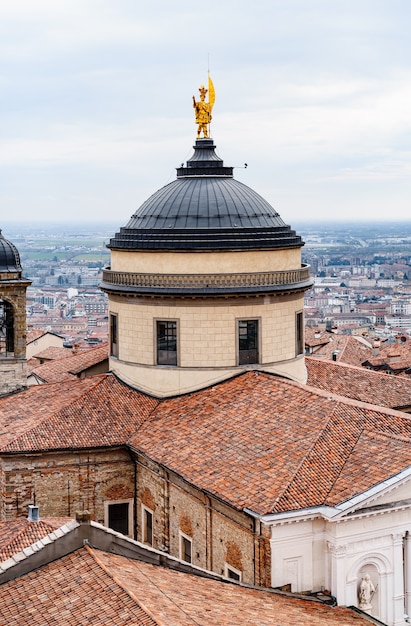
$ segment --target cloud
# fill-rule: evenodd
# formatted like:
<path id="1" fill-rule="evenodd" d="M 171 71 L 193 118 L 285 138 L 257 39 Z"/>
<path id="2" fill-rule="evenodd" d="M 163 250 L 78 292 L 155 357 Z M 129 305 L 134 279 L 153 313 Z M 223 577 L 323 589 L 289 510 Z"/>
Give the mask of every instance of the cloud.
<path id="1" fill-rule="evenodd" d="M 18 0 L 0 4 L 0 92 L 2 101 L 0 167 L 6 175 L 0 201 L 12 202 L 14 212 L 24 214 L 30 201 L 36 208 L 38 218 L 47 215 L 53 201 L 65 210 L 70 196 L 77 199 L 70 215 L 82 217 L 86 206 L 89 213 L 118 205 L 118 197 L 130 208 L 176 175 L 173 168 L 190 155 L 195 133 L 191 96 L 206 79 L 209 63 L 217 92 L 212 132 L 226 165 L 250 164 L 248 170 L 236 170 L 236 175 L 259 192 L 296 206 L 303 196 L 313 212 L 320 215 L 326 205 L 349 197 L 351 188 L 358 202 L 358 186 L 364 186 L 364 210 L 370 215 L 385 194 L 400 200 L 408 195 L 411 82 L 411 45 L 408 30 L 411 13 L 409 0 L 347 0 L 337 3 L 326 0 L 256 0 L 251 4 L 243 0 L 210 1 L 204 6 L 185 0 L 175 4 L 157 0 L 142 4 L 131 0 Z"/>

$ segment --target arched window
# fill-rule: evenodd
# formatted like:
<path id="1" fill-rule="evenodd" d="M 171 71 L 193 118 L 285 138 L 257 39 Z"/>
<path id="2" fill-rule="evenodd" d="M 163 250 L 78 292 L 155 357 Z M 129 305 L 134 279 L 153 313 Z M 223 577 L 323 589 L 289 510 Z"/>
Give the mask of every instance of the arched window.
<path id="1" fill-rule="evenodd" d="M 9 302 L 0 299 L 0 355 L 3 356 L 14 352 L 14 317 L 13 306 Z"/>

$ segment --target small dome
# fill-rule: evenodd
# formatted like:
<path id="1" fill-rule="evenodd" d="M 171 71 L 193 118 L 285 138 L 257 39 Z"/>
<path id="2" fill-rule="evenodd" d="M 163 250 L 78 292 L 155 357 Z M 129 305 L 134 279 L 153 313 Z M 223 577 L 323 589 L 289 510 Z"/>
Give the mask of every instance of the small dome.
<path id="1" fill-rule="evenodd" d="M 5 239 L 0 230 L 0 272 L 21 272 L 22 270 L 19 253 L 15 245 L 6 239 Z"/>
<path id="2" fill-rule="evenodd" d="M 215 146 L 212 139 L 198 139 L 194 147 L 194 153 L 185 166 L 177 168 L 177 179 L 154 193 L 140 208 L 110 242 L 108 247 L 112 249 L 181 250 L 241 250 L 298 247 L 303 245 L 300 237 L 284 223 L 280 216 L 268 202 L 252 189 L 233 178 L 233 168 L 224 166 L 223 162 L 215 153 Z"/>

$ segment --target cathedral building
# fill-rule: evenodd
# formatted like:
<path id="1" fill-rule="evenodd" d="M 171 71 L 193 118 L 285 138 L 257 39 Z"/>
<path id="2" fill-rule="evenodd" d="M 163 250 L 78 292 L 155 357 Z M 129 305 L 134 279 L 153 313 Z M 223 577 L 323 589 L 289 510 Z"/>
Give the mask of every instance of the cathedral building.
<path id="1" fill-rule="evenodd" d="M 316 374 L 319 387 L 308 386 L 304 350 L 303 295 L 311 284 L 309 268 L 301 263 L 302 240 L 265 199 L 233 177 L 233 171 L 217 155 L 214 143 L 199 120 L 200 131 L 191 158 L 177 170 L 176 180 L 154 193 L 110 241 L 111 264 L 103 273 L 102 289 L 108 294 L 110 323 L 109 351 L 110 373 L 38 386 L 0 398 L 0 521 L 25 516 L 29 505 L 38 504 L 43 516 L 73 516 L 77 509 L 89 509 L 93 519 L 144 544 L 222 576 L 256 586 L 280 588 L 293 593 L 317 594 L 323 591 L 340 605 L 353 606 L 391 626 L 405 625 L 411 610 L 411 425 L 408 415 L 392 408 L 410 406 L 411 390 L 405 383 L 389 396 L 387 386 L 378 386 L 378 372 L 365 373 L 359 389 L 354 389 L 347 372 L 333 389 L 334 368 L 324 368 Z M 0 303 L 5 327 L 4 359 L 15 367 L 24 334 L 21 319 L 25 282 L 13 245 L 6 242 L 3 257 L 14 255 L 5 275 L 1 265 Z"/>

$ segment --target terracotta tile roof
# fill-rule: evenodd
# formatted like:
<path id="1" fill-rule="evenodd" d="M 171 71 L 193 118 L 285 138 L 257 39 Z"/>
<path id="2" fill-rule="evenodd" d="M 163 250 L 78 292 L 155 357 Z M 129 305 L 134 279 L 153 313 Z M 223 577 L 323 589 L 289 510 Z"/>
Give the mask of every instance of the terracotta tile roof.
<path id="1" fill-rule="evenodd" d="M 27 330 L 26 339 L 26 344 L 28 344 L 34 341 L 35 341 L 44 335 L 49 334 L 56 335 L 54 336 L 63 337 L 57 333 L 49 331 L 42 329 L 32 329 L 28 331 Z"/>
<path id="2" fill-rule="evenodd" d="M 318 328 L 314 328 L 306 327 L 304 331 L 304 340 L 306 345 L 313 347 L 317 346 L 321 346 L 329 342 L 329 337 L 330 333 L 323 331 L 319 330 Z"/>
<path id="3" fill-rule="evenodd" d="M 380 349 L 378 355 L 374 356 L 370 356 L 367 360 L 370 364 L 377 367 L 386 364 L 391 368 L 398 367 L 405 368 L 411 366 L 411 340 L 408 340 L 402 343 L 384 344 Z"/>
<path id="4" fill-rule="evenodd" d="M 28 344 L 38 339 L 47 333 L 48 332 L 43 329 L 34 329 L 27 331 L 26 338 L 26 344 Z"/>
<path id="5" fill-rule="evenodd" d="M 70 518 L 45 518 L 37 522 L 33 522 L 22 518 L 0 522 L 0 562 L 5 560 L 36 542 L 64 524 Z"/>
<path id="6" fill-rule="evenodd" d="M 239 509 L 248 508 L 260 514 L 266 514 L 322 505 L 334 506 L 344 499 L 357 495 L 411 465 L 411 420 L 398 412 L 382 409 L 264 374 L 251 372 L 194 394 L 165 401 L 156 409 L 155 418 L 143 424 L 130 444 L 200 488 L 214 494 Z M 365 440 L 374 442 L 372 446 L 363 446 Z M 346 471 L 347 464 L 352 466 L 351 472 Z"/>
<path id="7" fill-rule="evenodd" d="M 214 623 L 222 626 L 260 624 L 270 626 L 303 624 L 307 626 L 357 626 L 369 624 L 363 617 L 344 607 L 332 607 L 312 601 L 288 596 L 274 591 L 259 590 L 191 575 L 100 551 L 87 546 L 0 586 L 0 598 L 1 614 L 8 626 L 61 626 L 65 624 L 106 626 L 114 624 L 132 624 L 138 626 L 209 626 Z"/>
<path id="8" fill-rule="evenodd" d="M 360 366 L 365 359 L 372 355 L 372 349 L 367 342 L 363 341 L 361 337 L 348 336 L 345 347 L 341 351 L 340 358 L 337 357 L 337 361 L 340 362 L 355 366 Z"/>
<path id="9" fill-rule="evenodd" d="M 0 451 L 5 452 L 36 451 L 40 450 L 103 447 L 125 444 L 130 437 L 158 404 L 156 400 L 131 389 L 111 375 L 100 375 L 58 384 L 51 384 L 32 387 L 18 394 L 0 399 Z"/>
<path id="10" fill-rule="evenodd" d="M 307 385 L 329 391 L 350 398 L 384 407 L 401 409 L 411 407 L 411 379 L 407 377 L 390 377 L 383 373 L 373 371 L 360 367 L 355 367 L 341 363 L 335 363 L 331 361 L 325 361 L 310 357 L 306 357 L 306 364 L 308 375 Z"/>
<path id="11" fill-rule="evenodd" d="M 12 626 L 62 626 L 69 623 L 78 626 L 94 624 L 100 626 L 132 624 L 138 626 L 156 626 L 157 622 L 149 616 L 136 599 L 132 598 L 96 561 L 89 550 L 83 548 L 62 558 L 0 586 L 0 610 L 2 623 Z"/>
<path id="12" fill-rule="evenodd" d="M 54 346 L 51 346 L 33 355 L 33 358 L 38 359 L 50 360 L 54 360 L 68 357 L 74 355 L 71 349 L 67 348 Z"/>
<path id="13" fill-rule="evenodd" d="M 170 626 L 188 626 L 217 624 L 221 626 L 261 624 L 272 626 L 302 624 L 315 626 L 326 625 L 358 625 L 367 623 L 364 619 L 348 609 L 340 607 L 333 608 L 316 602 L 294 598 L 275 592 L 253 589 L 234 584 L 217 581 L 188 574 L 103 552 L 92 551 L 96 558 L 115 578 L 125 588 L 136 597 L 144 600 L 144 605 L 158 622 Z"/>
<path id="14" fill-rule="evenodd" d="M 99 377 L 92 377 L 80 380 L 32 387 L 17 394 L 0 398 L 0 449 L 4 448 L 14 440 L 18 441 L 23 434 L 30 431 L 43 422 L 56 415 L 65 407 L 87 393 L 91 389 L 102 379 L 103 375 Z"/>
<path id="15" fill-rule="evenodd" d="M 320 333 L 311 332 L 314 329 L 305 329 L 307 336 L 305 342 L 307 346 L 313 349 L 311 356 L 317 356 L 324 359 L 333 360 L 333 353 L 336 352 L 336 361 L 346 363 L 352 365 L 359 366 L 372 355 L 372 347 L 361 337 L 326 332 Z"/>
<path id="16" fill-rule="evenodd" d="M 35 376 L 45 382 L 58 382 L 75 378 L 77 374 L 81 373 L 89 368 L 102 362 L 108 358 L 108 344 L 106 343 L 97 347 L 84 350 L 74 354 L 67 349 L 68 354 L 63 358 L 57 359 L 34 368 L 32 372 Z"/>
<path id="17" fill-rule="evenodd" d="M 410 418 L 396 419 L 368 408 L 361 408 L 354 403 L 351 407 L 336 402 L 327 426 L 303 459 L 296 475 L 275 503 L 275 510 L 281 511 L 296 510 L 321 504 L 333 506 L 345 501 L 396 474 L 411 464 L 411 455 L 409 451 L 411 440 L 411 422 Z"/>
<path id="18" fill-rule="evenodd" d="M 405 370 L 411 366 L 411 364 L 410 360 L 406 359 L 401 359 L 399 360 L 391 361 L 385 364 L 384 367 L 385 370 L 393 370 L 391 371 Z"/>
<path id="19" fill-rule="evenodd" d="M 192 394 L 159 401 L 130 388 L 109 374 L 61 384 L 39 386 L 0 400 L 0 451 L 8 453 L 130 445 L 198 487 L 215 495 L 238 509 L 249 508 L 260 515 L 322 505 L 334 506 L 397 474 L 411 465 L 411 419 L 398 412 L 374 406 L 263 373 L 250 372 Z"/>

